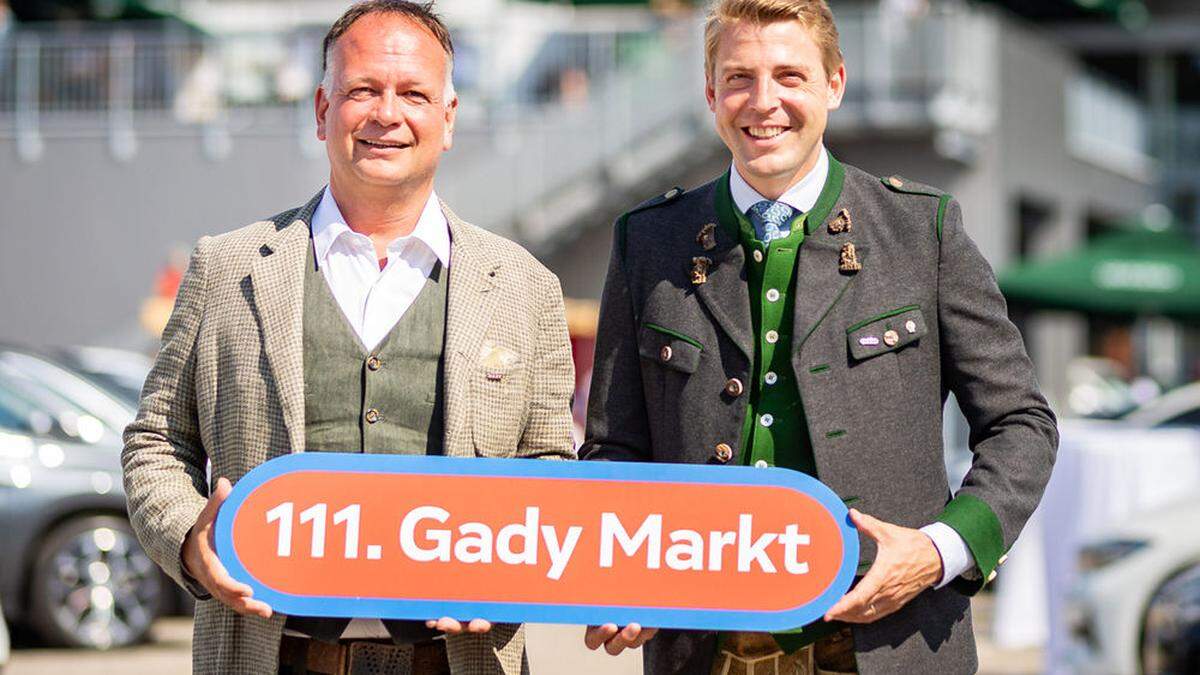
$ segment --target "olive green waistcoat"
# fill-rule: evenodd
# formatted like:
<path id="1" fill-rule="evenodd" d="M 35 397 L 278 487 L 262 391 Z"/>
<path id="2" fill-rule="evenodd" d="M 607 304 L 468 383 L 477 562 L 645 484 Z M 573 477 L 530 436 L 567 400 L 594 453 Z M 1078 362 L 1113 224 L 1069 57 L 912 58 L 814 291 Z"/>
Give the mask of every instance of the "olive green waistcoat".
<path id="1" fill-rule="evenodd" d="M 305 398 L 305 441 L 308 451 L 443 455 L 443 354 L 448 276 L 440 263 L 436 263 L 422 290 L 386 337 L 373 349 L 368 351 L 344 316 L 315 261 L 310 244 L 305 276 L 303 320 L 303 341 Z"/>

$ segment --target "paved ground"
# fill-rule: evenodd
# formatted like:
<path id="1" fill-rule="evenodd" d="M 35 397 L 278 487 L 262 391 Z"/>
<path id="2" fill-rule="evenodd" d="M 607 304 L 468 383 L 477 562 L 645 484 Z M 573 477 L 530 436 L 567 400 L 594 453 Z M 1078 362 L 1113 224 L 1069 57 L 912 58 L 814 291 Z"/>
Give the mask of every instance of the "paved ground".
<path id="1" fill-rule="evenodd" d="M 189 672 L 191 624 L 189 619 L 171 618 L 159 621 L 154 628 L 152 642 L 135 648 L 108 652 L 90 652 L 19 647 L 14 650 L 12 661 L 3 675 L 65 675 L 69 669 L 96 675 L 164 675 Z M 640 675 L 640 656 L 628 653 L 613 660 L 605 654 L 588 652 L 582 645 L 581 627 L 536 625 L 529 628 L 529 644 L 531 669 L 534 674 L 552 674 L 569 672 L 573 675 Z M 973 610 L 976 623 L 982 675 L 1036 675 L 1041 672 L 1042 660 L 1039 650 L 998 650 L 987 638 L 991 615 L 991 597 L 985 596 L 975 601 Z M 570 664 L 569 671 L 563 669 L 563 664 Z"/>

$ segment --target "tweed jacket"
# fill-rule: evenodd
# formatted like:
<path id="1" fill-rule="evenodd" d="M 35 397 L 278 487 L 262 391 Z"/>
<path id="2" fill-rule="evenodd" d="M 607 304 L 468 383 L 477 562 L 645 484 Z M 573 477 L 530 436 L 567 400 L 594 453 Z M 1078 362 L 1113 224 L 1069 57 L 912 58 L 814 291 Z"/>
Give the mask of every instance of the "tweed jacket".
<path id="1" fill-rule="evenodd" d="M 803 404 L 819 479 L 864 512 L 895 524 L 917 529 L 942 517 L 949 504 L 975 506 L 986 516 L 982 535 L 966 538 L 985 578 L 1002 552 L 1010 547 L 1041 496 L 1058 446 L 1055 418 L 1038 389 L 1020 334 L 1009 320 L 990 267 L 964 231 L 959 204 L 939 191 L 895 179 L 890 183 L 836 162 L 822 197 L 826 213 L 814 208 L 797 261 L 790 367 Z M 585 444 L 579 452 L 584 459 L 722 464 L 740 462 L 742 432 L 749 395 L 725 385 L 732 377 L 749 384 L 754 345 L 744 249 L 718 213 L 722 178 L 688 192 L 675 190 L 619 219 L 602 302 Z M 967 595 L 983 584 L 960 579 L 952 586 L 924 591 L 897 613 L 853 629 L 858 666 L 861 673 L 974 673 L 976 660 Z M 708 673 L 716 650 L 715 633 L 664 630 L 645 646 L 646 673 Z M 952 391 L 971 425 L 972 466 L 953 503 L 943 459 L 942 412 L 947 394 Z M 854 243 L 861 270 L 848 272 L 839 265 L 844 243 Z M 702 284 L 692 278 L 694 256 L 712 260 Z M 860 562 L 874 560 L 875 542 L 863 537 Z M 697 235 L 707 223 L 715 223 L 715 246 Z M 839 217 L 853 224 L 848 232 L 839 232 Z"/>
<path id="2" fill-rule="evenodd" d="M 136 420 L 126 429 L 122 459 L 132 525 L 147 552 L 174 580 L 189 586 L 181 572 L 180 547 L 206 501 L 210 488 L 205 462 L 211 462 L 211 482 L 222 475 L 234 482 L 268 458 L 305 450 L 302 334 L 303 278 L 311 217 L 321 194 L 306 205 L 220 236 L 202 238 L 194 251 L 163 336 L 162 347 L 146 383 Z M 445 453 L 450 456 L 573 458 L 570 405 L 575 375 L 558 279 L 519 246 L 460 220 L 444 206 L 452 237 L 444 353 Z M 214 600 L 197 603 L 193 648 L 193 670 L 198 673 L 262 675 L 276 672 L 279 645 L 285 617 L 277 614 L 268 620 L 240 616 Z M 450 636 L 446 644 L 453 673 L 519 673 L 526 670 L 523 628 L 499 624 L 488 634 Z M 489 380 L 480 359 L 482 348 L 502 345 L 520 357 L 500 381 Z"/>

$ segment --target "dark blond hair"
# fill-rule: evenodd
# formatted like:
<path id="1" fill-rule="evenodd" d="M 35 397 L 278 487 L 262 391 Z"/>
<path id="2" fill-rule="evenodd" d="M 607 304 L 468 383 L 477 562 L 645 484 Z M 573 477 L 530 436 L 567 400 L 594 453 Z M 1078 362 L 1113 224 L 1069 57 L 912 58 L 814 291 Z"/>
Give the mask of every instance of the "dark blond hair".
<path id="1" fill-rule="evenodd" d="M 811 33 L 822 54 L 822 61 L 828 78 L 844 63 L 839 44 L 839 37 L 832 13 L 826 0 L 715 0 L 708 13 L 705 24 L 705 73 L 712 76 L 715 66 L 715 59 L 720 37 L 725 27 L 734 22 L 743 20 L 758 24 L 797 20 Z"/>

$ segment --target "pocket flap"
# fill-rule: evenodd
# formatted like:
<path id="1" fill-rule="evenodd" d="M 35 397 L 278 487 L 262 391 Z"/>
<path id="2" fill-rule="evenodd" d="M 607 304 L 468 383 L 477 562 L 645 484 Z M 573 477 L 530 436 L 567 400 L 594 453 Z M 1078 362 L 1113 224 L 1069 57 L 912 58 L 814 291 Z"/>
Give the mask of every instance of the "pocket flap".
<path id="1" fill-rule="evenodd" d="M 858 322 L 847 328 L 848 352 L 854 360 L 863 360 L 884 353 L 897 350 L 923 337 L 927 332 L 927 325 L 919 306 L 911 305 L 886 312 Z"/>
<path id="2" fill-rule="evenodd" d="M 702 347 L 698 341 L 674 330 L 648 323 L 642 326 L 639 337 L 639 354 L 644 358 L 656 362 L 665 367 L 686 373 L 691 373 L 695 371 L 699 363 Z"/>

